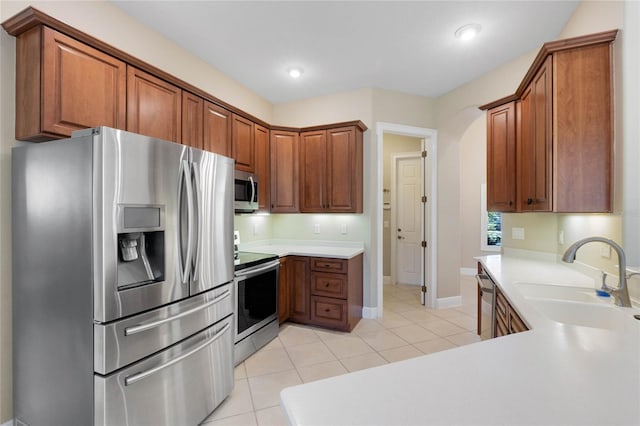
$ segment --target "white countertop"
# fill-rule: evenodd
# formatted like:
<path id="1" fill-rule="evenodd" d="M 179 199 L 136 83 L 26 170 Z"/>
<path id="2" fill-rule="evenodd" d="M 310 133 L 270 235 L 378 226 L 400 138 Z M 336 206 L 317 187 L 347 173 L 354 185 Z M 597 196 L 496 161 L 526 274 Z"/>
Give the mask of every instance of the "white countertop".
<path id="1" fill-rule="evenodd" d="M 314 241 L 300 240 L 264 240 L 239 245 L 239 250 L 244 251 L 258 253 L 273 254 L 282 257 L 291 255 L 349 259 L 358 255 L 364 252 L 364 247 L 363 243 L 357 242 Z"/>
<path id="2" fill-rule="evenodd" d="M 593 288 L 593 279 L 557 262 L 496 255 L 480 258 L 482 263 L 530 327 L 528 331 L 403 361 L 284 389 L 281 393 L 281 401 L 289 421 L 293 425 L 589 425 L 640 425 L 640 322 L 629 321 L 624 328 L 613 331 L 597 328 L 574 326 L 552 321 L 536 309 L 516 288 L 518 282 L 557 284 Z"/>

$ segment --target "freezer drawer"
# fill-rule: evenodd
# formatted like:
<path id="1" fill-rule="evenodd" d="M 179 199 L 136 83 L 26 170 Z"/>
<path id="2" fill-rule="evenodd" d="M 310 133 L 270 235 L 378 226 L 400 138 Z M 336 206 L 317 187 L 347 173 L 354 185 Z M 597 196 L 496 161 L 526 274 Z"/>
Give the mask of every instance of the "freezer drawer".
<path id="1" fill-rule="evenodd" d="M 196 426 L 220 404 L 230 393 L 234 385 L 233 358 L 233 316 L 229 317 L 179 344 L 151 357 L 106 377 L 94 375 L 95 401 L 95 426 L 115 426 Z"/>
<path id="2" fill-rule="evenodd" d="M 108 324 L 94 324 L 94 369 L 97 374 L 106 375 L 135 361 L 159 351 L 190 336 L 229 315 L 233 312 L 233 282 L 176 303 L 119 321 Z"/>

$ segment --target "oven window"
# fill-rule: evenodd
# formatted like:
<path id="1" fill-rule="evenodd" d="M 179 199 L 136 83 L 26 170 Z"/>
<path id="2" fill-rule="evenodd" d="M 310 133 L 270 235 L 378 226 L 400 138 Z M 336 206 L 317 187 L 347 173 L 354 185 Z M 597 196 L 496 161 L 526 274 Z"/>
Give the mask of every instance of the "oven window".
<path id="1" fill-rule="evenodd" d="M 239 334 L 269 317 L 277 313 L 277 270 L 272 270 L 238 282 L 238 298 L 237 329 Z"/>

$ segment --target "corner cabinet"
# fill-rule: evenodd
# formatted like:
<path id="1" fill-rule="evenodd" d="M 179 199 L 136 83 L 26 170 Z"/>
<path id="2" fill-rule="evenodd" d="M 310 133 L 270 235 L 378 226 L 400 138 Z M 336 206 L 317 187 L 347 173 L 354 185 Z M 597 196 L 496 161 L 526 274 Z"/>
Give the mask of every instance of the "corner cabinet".
<path id="1" fill-rule="evenodd" d="M 279 307 L 279 317 L 281 321 L 286 318 L 294 322 L 319 326 L 344 331 L 351 331 L 362 317 L 363 293 L 363 255 L 360 254 L 349 259 L 295 256 L 287 256 L 285 272 L 286 288 L 280 290 L 280 301 L 284 304 L 284 297 L 289 296 L 289 307 Z M 282 287 L 283 278 L 279 280 Z"/>
<path id="2" fill-rule="evenodd" d="M 269 129 L 254 123 L 254 167 L 258 182 L 258 203 L 259 211 L 270 212 L 270 174 L 271 170 L 270 159 L 270 140 Z"/>
<path id="3" fill-rule="evenodd" d="M 361 213 L 363 193 L 362 184 L 363 130 L 357 126 L 350 126 L 321 130 L 304 131 L 300 135 L 300 212 L 307 213 Z"/>
<path id="4" fill-rule="evenodd" d="M 271 194 L 270 193 L 271 213 L 299 213 L 298 182 L 298 133 L 292 131 L 272 130 L 270 136 Z"/>
<path id="5" fill-rule="evenodd" d="M 122 129 L 126 127 L 126 94 L 127 76 L 125 63 L 43 25 L 38 25 L 17 36 L 16 43 L 16 118 L 15 137 L 19 140 L 39 142 L 58 138 L 69 137 L 73 131 L 101 125 Z"/>
<path id="6" fill-rule="evenodd" d="M 487 112 L 487 173 L 488 211 L 585 213 L 612 212 L 613 115 L 612 46 L 618 30 L 606 32 L 545 43 L 515 94 L 480 107 Z M 506 202 L 513 199 L 513 189 L 510 182 L 516 182 L 516 209 Z M 515 157 L 512 147 L 514 108 L 515 112 Z"/>

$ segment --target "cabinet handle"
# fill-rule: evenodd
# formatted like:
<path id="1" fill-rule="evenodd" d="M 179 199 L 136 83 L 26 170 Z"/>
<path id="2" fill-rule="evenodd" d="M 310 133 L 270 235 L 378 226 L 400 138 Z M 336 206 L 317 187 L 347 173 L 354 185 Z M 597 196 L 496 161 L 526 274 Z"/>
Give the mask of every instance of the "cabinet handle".
<path id="1" fill-rule="evenodd" d="M 330 309 L 327 308 L 326 307 L 325 312 L 329 313 L 327 312 L 330 312 Z"/>
<path id="2" fill-rule="evenodd" d="M 513 204 L 512 200 L 510 200 L 508 204 L 510 206 L 514 205 Z"/>
<path id="3" fill-rule="evenodd" d="M 533 204 L 533 200 L 532 198 L 528 198 L 527 201 L 527 205 L 529 205 Z"/>
<path id="4" fill-rule="evenodd" d="M 325 283 L 325 287 L 329 287 L 329 283 Z"/>

